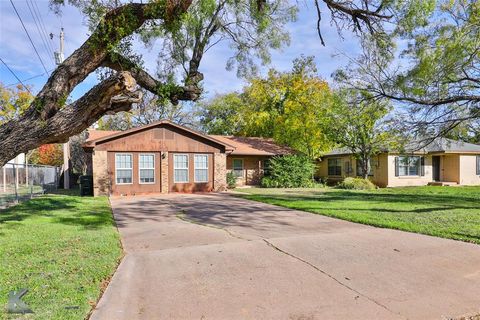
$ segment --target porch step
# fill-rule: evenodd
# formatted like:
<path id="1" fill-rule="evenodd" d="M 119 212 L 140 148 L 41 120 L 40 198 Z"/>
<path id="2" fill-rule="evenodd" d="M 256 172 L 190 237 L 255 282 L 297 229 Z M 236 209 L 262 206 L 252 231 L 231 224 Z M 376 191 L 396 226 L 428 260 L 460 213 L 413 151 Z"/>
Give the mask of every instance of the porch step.
<path id="1" fill-rule="evenodd" d="M 428 185 L 433 186 L 458 186 L 458 183 L 456 182 L 439 181 L 438 181 L 431 181 L 433 182 L 429 182 Z"/>

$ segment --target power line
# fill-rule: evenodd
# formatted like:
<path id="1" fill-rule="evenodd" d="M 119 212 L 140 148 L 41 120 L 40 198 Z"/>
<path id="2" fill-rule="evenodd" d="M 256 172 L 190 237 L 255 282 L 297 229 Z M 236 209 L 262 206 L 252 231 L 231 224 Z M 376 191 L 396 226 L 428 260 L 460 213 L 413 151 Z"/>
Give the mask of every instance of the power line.
<path id="1" fill-rule="evenodd" d="M 37 1 L 30 0 L 31 3 L 34 10 L 37 14 L 37 18 L 38 18 L 40 22 L 40 26 L 44 33 L 47 39 L 49 38 L 49 34 L 46 30 L 46 29 L 43 18 L 38 7 L 37 2 Z M 51 43 L 47 41 L 47 43 L 52 53 L 55 51 Z M 52 40 L 51 38 L 50 40 Z"/>
<path id="2" fill-rule="evenodd" d="M 26 79 L 22 80 L 24 82 L 40 77 L 45 75 L 46 74 L 44 71 L 43 73 L 36 75 Z M 17 83 L 12 83 L 5 86 L 8 87 L 14 86 L 18 84 L 21 84 L 21 82 L 15 82 Z M 54 69 L 55 71 L 54 67 L 53 69 L 50 69 L 49 72 L 53 71 Z"/>
<path id="3" fill-rule="evenodd" d="M 29 89 L 19 78 L 15 73 L 4 61 L 0 56 L 0 60 L 6 67 L 22 85 L 29 93 L 33 95 L 33 94 Z"/>
<path id="4" fill-rule="evenodd" d="M 11 5 L 13 6 L 14 10 L 22 25 L 25 32 L 26 32 L 27 36 L 33 47 L 35 52 L 41 63 L 46 73 L 48 74 L 48 72 L 43 61 L 40 56 L 29 34 L 14 4 L 12 0 L 10 0 Z"/>
<path id="5" fill-rule="evenodd" d="M 27 6 L 34 21 L 37 31 L 39 35 L 44 48 L 47 54 L 50 58 L 50 59 L 53 63 L 55 65 L 53 58 L 53 52 L 49 52 L 50 49 L 48 47 L 45 40 L 44 34 L 41 30 L 39 26 L 39 21 L 37 24 L 36 12 L 35 15 L 29 3 L 29 1 L 26 1 Z"/>

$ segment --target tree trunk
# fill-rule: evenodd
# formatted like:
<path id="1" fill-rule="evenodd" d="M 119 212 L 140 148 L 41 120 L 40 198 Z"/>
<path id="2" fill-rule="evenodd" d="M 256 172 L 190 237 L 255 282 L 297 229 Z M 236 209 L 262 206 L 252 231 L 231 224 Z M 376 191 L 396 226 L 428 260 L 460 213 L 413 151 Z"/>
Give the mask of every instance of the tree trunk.
<path id="1" fill-rule="evenodd" d="M 80 133 L 100 118 L 104 113 L 113 112 L 126 111 L 130 109 L 132 103 L 139 102 L 141 97 L 140 92 L 136 90 L 136 82 L 127 71 L 112 76 L 99 84 L 93 88 L 81 98 L 75 102 L 61 109 L 48 119 L 44 120 L 32 114 L 28 117 L 23 117 L 18 120 L 11 121 L 0 127 L 0 135 L 3 139 L 0 143 L 2 150 L 0 153 L 0 164 L 5 163 L 20 153 L 25 152 L 43 144 L 66 142 L 70 136 Z"/>
<path id="2" fill-rule="evenodd" d="M 8 122 L 0 126 L 0 167 L 18 154 L 35 148 L 43 144 L 65 142 L 69 136 L 78 134 L 100 118 L 103 114 L 129 110 L 133 102 L 139 102 L 140 94 L 135 91 L 136 77 L 140 79 L 138 83 L 157 93 L 163 84 L 160 83 L 132 63 L 125 65 L 111 62 L 113 54 L 109 50 L 122 39 L 130 35 L 149 19 L 162 19 L 166 25 L 174 23 L 190 7 L 191 1 L 173 0 L 164 0 L 145 4 L 137 3 L 130 3 L 117 8 L 107 13 L 89 39 L 59 66 L 51 75 L 28 109 L 20 118 Z M 104 65 L 108 65 L 118 71 L 131 71 L 131 73 L 120 72 L 103 81 L 74 103 L 66 106 L 65 103 L 72 90 L 92 72 Z M 197 83 L 190 81 L 187 87 L 167 86 L 171 93 L 169 98 L 174 102 L 181 100 L 196 100 L 200 91 L 197 87 Z"/>
<path id="3" fill-rule="evenodd" d="M 368 179 L 370 169 L 370 165 L 369 156 L 368 154 L 362 154 L 361 158 L 362 163 L 363 177 L 364 179 Z"/>

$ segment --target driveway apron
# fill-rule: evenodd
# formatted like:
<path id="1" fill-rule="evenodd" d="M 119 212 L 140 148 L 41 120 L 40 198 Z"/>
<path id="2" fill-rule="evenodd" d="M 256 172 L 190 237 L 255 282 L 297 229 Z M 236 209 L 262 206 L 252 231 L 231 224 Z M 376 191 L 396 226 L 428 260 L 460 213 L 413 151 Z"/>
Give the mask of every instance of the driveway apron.
<path id="1" fill-rule="evenodd" d="M 393 230 L 376 228 L 322 216 L 223 195 L 174 194 L 164 196 L 112 198 L 111 203 L 126 254 L 106 291 L 92 314 L 91 319 L 336 319 L 433 319 L 452 318 L 480 313 L 480 246 L 451 240 Z"/>

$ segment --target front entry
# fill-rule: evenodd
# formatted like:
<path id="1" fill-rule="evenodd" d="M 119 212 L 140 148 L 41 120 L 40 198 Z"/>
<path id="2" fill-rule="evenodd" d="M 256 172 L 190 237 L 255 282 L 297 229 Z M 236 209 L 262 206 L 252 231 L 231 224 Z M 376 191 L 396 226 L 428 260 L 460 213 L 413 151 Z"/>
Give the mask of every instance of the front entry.
<path id="1" fill-rule="evenodd" d="M 434 156 L 433 155 L 432 160 L 433 179 L 435 181 L 440 181 L 440 156 Z"/>

